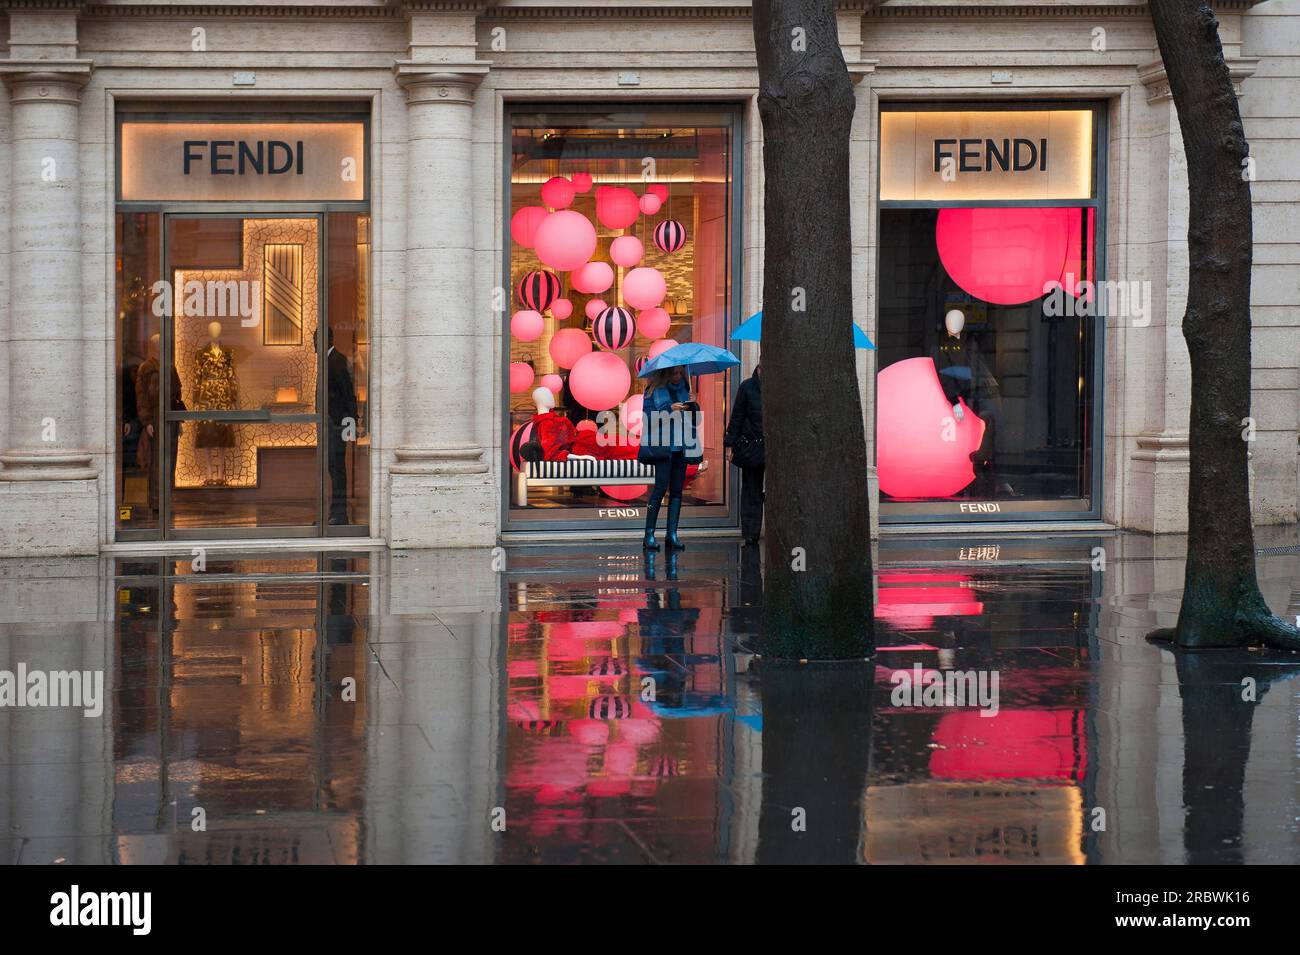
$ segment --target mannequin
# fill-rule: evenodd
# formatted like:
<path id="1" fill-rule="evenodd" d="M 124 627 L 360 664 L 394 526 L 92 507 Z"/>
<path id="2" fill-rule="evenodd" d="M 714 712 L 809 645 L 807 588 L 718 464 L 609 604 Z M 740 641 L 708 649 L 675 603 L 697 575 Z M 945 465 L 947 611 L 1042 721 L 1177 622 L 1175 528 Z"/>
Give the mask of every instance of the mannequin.
<path id="1" fill-rule="evenodd" d="M 195 359 L 195 410 L 209 411 L 225 411 L 236 410 L 238 406 L 238 388 L 232 351 L 221 344 L 221 322 L 214 321 L 208 325 L 209 344 L 199 351 Z M 203 458 L 206 475 L 204 482 L 205 486 L 221 486 L 227 484 L 226 465 L 228 451 L 235 446 L 233 427 L 228 423 L 212 421 L 199 421 L 194 445 Z"/>
<path id="2" fill-rule="evenodd" d="M 554 413 L 556 400 L 549 388 L 539 387 L 531 393 L 537 411 L 532 420 L 535 425 L 533 441 L 541 445 L 541 460 L 560 461 L 571 459 L 596 460 L 595 455 L 570 453 L 578 437 L 575 426 L 567 418 Z"/>

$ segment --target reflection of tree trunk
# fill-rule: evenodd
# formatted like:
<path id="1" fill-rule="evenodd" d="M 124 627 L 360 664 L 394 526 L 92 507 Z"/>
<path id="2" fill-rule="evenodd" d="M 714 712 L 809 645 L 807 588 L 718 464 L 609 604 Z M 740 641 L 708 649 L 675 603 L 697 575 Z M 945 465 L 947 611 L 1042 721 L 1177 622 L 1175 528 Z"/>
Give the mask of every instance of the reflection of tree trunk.
<path id="1" fill-rule="evenodd" d="M 765 863 L 849 863 L 862 861 L 863 804 L 870 766 L 874 664 L 856 663 L 799 666 L 763 660 L 760 671 L 762 706 L 762 813 L 760 821 L 758 861 Z M 793 830 L 797 809 L 803 810 L 806 831 Z"/>
<path id="2" fill-rule="evenodd" d="M 1190 356 L 1191 388 L 1188 552 L 1183 599 L 1174 639 L 1182 647 L 1240 646 L 1260 640 L 1289 649 L 1300 649 L 1300 632 L 1270 615 L 1256 581 L 1248 480 L 1247 445 L 1242 436 L 1250 410 L 1250 287 L 1252 256 L 1251 189 L 1244 168 L 1248 151 L 1234 87 L 1222 51 L 1217 22 L 1208 5 L 1178 0 L 1152 0 L 1150 10 L 1180 125 L 1188 167 L 1189 201 L 1188 249 L 1190 274 L 1183 330 Z"/>
<path id="3" fill-rule="evenodd" d="M 765 653 L 786 658 L 848 658 L 864 656 L 873 647 L 871 569 L 864 427 L 859 402 L 851 324 L 853 311 L 849 179 L 849 138 L 855 103 L 853 87 L 839 46 L 834 0 L 754 0 L 753 19 L 760 82 L 759 105 L 763 126 L 765 261 L 762 345 L 767 459 L 775 464 L 767 471 L 767 518 L 763 645 Z"/>

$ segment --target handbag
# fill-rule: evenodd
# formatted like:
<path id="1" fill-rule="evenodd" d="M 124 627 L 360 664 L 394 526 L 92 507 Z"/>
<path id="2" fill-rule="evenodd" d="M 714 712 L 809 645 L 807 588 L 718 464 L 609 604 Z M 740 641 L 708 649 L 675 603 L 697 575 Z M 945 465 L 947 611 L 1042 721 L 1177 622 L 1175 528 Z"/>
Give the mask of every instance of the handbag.
<path id="1" fill-rule="evenodd" d="M 735 441 L 732 451 L 732 463 L 736 466 L 742 468 L 755 468 L 764 466 L 765 460 L 765 453 L 764 440 L 762 435 L 755 436 L 746 434 L 741 436 Z"/>
<path id="2" fill-rule="evenodd" d="M 671 451 L 664 447 L 642 443 L 638 448 L 637 459 L 640 464 L 654 465 L 668 461 L 671 455 Z"/>

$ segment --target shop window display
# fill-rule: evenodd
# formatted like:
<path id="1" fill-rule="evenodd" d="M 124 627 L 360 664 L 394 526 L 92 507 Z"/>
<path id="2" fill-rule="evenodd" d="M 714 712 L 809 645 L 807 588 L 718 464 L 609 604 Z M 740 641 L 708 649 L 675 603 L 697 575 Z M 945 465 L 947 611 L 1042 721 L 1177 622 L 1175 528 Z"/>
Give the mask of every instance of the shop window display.
<path id="1" fill-rule="evenodd" d="M 730 306 L 732 118 L 727 113 L 674 112 L 594 115 L 561 112 L 513 115 L 509 234 L 510 312 L 507 320 L 509 412 L 507 455 L 512 476 L 511 511 L 522 518 L 614 513 L 622 506 L 645 503 L 652 477 L 635 461 L 641 433 L 644 380 L 637 376 L 646 361 L 677 343 L 699 342 L 726 347 Z M 722 448 L 730 375 L 693 378 L 691 389 L 701 408 L 702 463 L 690 467 L 684 497 L 686 507 L 725 507 L 727 473 Z"/>

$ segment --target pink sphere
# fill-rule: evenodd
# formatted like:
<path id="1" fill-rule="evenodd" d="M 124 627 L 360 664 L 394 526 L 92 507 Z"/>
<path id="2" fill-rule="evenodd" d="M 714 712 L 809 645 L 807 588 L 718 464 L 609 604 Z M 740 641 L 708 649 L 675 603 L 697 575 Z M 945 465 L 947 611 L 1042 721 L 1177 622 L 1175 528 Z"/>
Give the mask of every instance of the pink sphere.
<path id="1" fill-rule="evenodd" d="M 555 209 L 567 208 L 573 200 L 575 192 L 573 184 L 566 178 L 557 176 L 547 180 L 541 187 L 541 197 L 544 204 Z"/>
<path id="2" fill-rule="evenodd" d="M 988 302 L 1005 305 L 1021 304 L 1042 297 L 1046 283 L 1060 280 L 1065 262 L 1070 238 L 1070 210 L 1063 208 L 980 207 L 941 210 L 937 219 L 936 240 L 941 262 L 951 278 L 970 295 Z"/>
<path id="3" fill-rule="evenodd" d="M 600 486 L 601 492 L 609 497 L 622 502 L 632 501 L 649 491 L 649 485 L 612 485 L 610 486 Z"/>
<path id="4" fill-rule="evenodd" d="M 534 341 L 540 337 L 544 329 L 544 318 L 540 313 L 534 310 L 520 310 L 513 314 L 510 322 L 511 334 L 521 342 L 529 342 Z"/>
<path id="5" fill-rule="evenodd" d="M 662 200 L 657 196 L 652 193 L 648 193 L 640 198 L 639 203 L 639 208 L 642 213 L 651 216 L 657 214 L 662 205 Z"/>
<path id="6" fill-rule="evenodd" d="M 631 374 L 625 362 L 616 353 L 600 351 L 588 353 L 579 358 L 572 367 L 570 378 L 570 391 L 577 402 L 590 410 L 599 411 L 612 409 L 626 397 L 631 386 Z"/>
<path id="7" fill-rule="evenodd" d="M 596 212 L 598 220 L 609 229 L 626 229 L 635 222 L 640 213 L 638 196 L 630 189 L 623 187 L 601 186 L 596 189 Z"/>
<path id="8" fill-rule="evenodd" d="M 511 219 L 510 231 L 513 240 L 524 247 L 532 247 L 536 230 L 542 221 L 548 214 L 546 210 L 539 206 L 524 206 L 514 213 Z"/>
<path id="9" fill-rule="evenodd" d="M 598 299 L 591 299 L 586 304 L 584 308 L 584 312 L 589 321 L 593 321 L 609 306 L 605 301 Z"/>
<path id="10" fill-rule="evenodd" d="M 520 393 L 531 387 L 534 377 L 534 370 L 529 364 L 522 362 L 512 362 L 510 366 L 510 389 L 512 393 Z"/>
<path id="11" fill-rule="evenodd" d="M 591 352 L 592 342 L 588 334 L 580 329 L 566 328 L 558 331 L 552 336 L 548 350 L 553 361 L 561 368 L 572 368 L 579 359 Z"/>
<path id="12" fill-rule="evenodd" d="M 552 373 L 543 375 L 540 380 L 540 385 L 551 391 L 553 395 L 558 397 L 561 393 L 563 389 L 563 379 L 560 375 Z"/>
<path id="13" fill-rule="evenodd" d="M 664 338 L 652 343 L 648 351 L 647 359 L 652 360 L 664 352 L 678 344 L 678 341 L 668 338 Z"/>
<path id="14" fill-rule="evenodd" d="M 541 261 L 551 268 L 561 271 L 572 271 L 587 262 L 596 249 L 597 237 L 595 228 L 587 218 L 578 212 L 567 210 L 560 210 L 549 214 L 538 226 L 534 235 L 534 246 Z"/>
<path id="15" fill-rule="evenodd" d="M 562 321 L 566 319 L 572 314 L 573 308 L 572 302 L 565 298 L 557 298 L 551 302 L 549 309 L 555 319 Z"/>
<path id="16" fill-rule="evenodd" d="M 665 184 L 652 184 L 647 187 L 646 192 L 657 197 L 662 201 L 667 201 L 668 195 L 668 186 Z"/>
<path id="17" fill-rule="evenodd" d="M 671 317 L 662 307 L 655 307 L 640 312 L 637 317 L 637 329 L 639 334 L 648 339 L 655 339 L 660 338 L 668 332 L 671 324 Z"/>
<path id="18" fill-rule="evenodd" d="M 644 253 L 643 243 L 634 235 L 623 235 L 614 239 L 610 247 L 610 258 L 616 264 L 625 268 L 634 268 L 641 260 Z"/>
<path id="19" fill-rule="evenodd" d="M 620 406 L 620 418 L 624 430 L 631 434 L 639 434 L 642 429 L 644 412 L 643 408 L 644 396 L 640 394 L 633 394 Z"/>
<path id="20" fill-rule="evenodd" d="M 575 428 L 578 431 L 597 431 L 599 430 L 596 422 L 589 419 L 585 419 L 578 422 Z"/>
<path id="21" fill-rule="evenodd" d="M 587 294 L 598 294 L 604 292 L 612 286 L 614 279 L 613 270 L 609 264 L 601 261 L 590 261 L 570 274 L 570 284 L 574 290 Z"/>
<path id="22" fill-rule="evenodd" d="M 622 291 L 624 299 L 628 305 L 639 310 L 649 309 L 660 305 L 666 296 L 666 279 L 656 268 L 640 267 L 632 270 L 624 277 Z"/>
<path id="23" fill-rule="evenodd" d="M 986 424 L 961 402 L 965 411 L 961 420 L 957 422 L 931 358 L 921 357 L 895 362 L 878 373 L 877 380 L 877 419 L 876 442 L 878 475 L 881 493 L 898 498 L 921 498 L 948 497 L 964 490 L 975 478 L 970 454 L 980 446 Z M 944 422 L 952 421 L 952 434 L 945 435 Z"/>
<path id="24" fill-rule="evenodd" d="M 572 174 L 570 180 L 574 188 L 577 193 L 585 193 L 589 191 L 593 183 L 592 177 L 589 173 L 583 172 Z"/>

